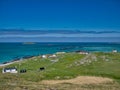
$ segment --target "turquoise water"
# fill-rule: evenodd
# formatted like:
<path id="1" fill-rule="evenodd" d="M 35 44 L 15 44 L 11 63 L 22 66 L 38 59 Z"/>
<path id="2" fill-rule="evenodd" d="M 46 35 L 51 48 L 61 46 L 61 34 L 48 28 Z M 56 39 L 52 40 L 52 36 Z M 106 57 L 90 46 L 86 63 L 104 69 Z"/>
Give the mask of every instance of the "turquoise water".
<path id="1" fill-rule="evenodd" d="M 35 56 L 45 54 L 53 54 L 53 53 L 65 51 L 66 52 L 70 52 L 78 50 L 83 50 L 91 52 L 97 52 L 95 51 L 105 52 L 109 52 L 113 50 L 113 49 L 117 49 L 120 53 L 120 43 L 39 43 L 31 44 L 15 43 L 0 43 L 0 63 L 8 62 L 10 61 L 19 59 L 23 57 L 24 59 L 24 57 Z"/>

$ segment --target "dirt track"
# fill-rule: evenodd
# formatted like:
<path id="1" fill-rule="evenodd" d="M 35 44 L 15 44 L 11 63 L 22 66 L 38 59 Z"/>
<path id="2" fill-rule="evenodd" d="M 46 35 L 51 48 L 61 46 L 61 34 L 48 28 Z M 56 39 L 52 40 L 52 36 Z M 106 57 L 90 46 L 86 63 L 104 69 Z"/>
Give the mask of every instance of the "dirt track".
<path id="1" fill-rule="evenodd" d="M 73 79 L 65 80 L 44 80 L 40 83 L 45 84 L 55 84 L 66 83 L 79 84 L 95 84 L 106 83 L 113 82 L 113 80 L 108 78 L 99 77 L 89 76 L 80 76 L 78 77 Z"/>

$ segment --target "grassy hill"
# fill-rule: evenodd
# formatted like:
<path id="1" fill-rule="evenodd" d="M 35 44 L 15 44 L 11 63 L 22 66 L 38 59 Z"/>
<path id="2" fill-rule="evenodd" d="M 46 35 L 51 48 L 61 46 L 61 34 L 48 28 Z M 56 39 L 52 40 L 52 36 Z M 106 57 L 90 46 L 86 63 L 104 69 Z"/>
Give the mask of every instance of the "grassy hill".
<path id="1" fill-rule="evenodd" d="M 15 67 L 19 70 L 18 71 L 22 69 L 26 69 L 27 71 L 26 73 L 22 73 L 12 74 L 8 73 L 2 74 L 2 72 L 0 72 L 0 90 L 6 90 L 21 89 L 19 90 L 26 88 L 25 90 L 33 89 L 47 90 L 45 89 L 51 88 L 61 90 L 66 89 L 78 88 L 78 90 L 89 90 L 115 90 L 120 89 L 120 53 L 107 53 L 99 52 L 97 53 L 91 53 L 87 55 L 82 55 L 78 53 L 73 53 L 57 54 L 57 57 L 42 58 L 39 56 L 28 59 L 6 66 L 4 67 Z M 110 78 L 114 80 L 115 81 L 111 83 L 95 85 L 96 84 L 88 85 L 80 85 L 68 83 L 51 85 L 46 85 L 48 86 L 41 84 L 37 84 L 43 80 L 60 80 L 71 79 L 76 77 L 78 76 L 93 76 L 106 77 Z M 46 69 L 42 71 L 40 71 L 40 67 L 44 67 Z M 3 66 L 0 69 L 2 71 Z"/>

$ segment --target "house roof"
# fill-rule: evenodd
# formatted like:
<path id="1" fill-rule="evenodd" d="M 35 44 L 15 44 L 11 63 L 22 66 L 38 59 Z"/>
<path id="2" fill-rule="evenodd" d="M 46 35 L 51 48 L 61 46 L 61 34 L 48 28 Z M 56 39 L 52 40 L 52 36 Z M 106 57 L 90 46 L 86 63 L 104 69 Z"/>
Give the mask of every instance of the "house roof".
<path id="1" fill-rule="evenodd" d="M 18 69 L 11 67 L 13 68 L 4 68 L 4 70 L 12 70 L 13 69 L 17 70 Z"/>

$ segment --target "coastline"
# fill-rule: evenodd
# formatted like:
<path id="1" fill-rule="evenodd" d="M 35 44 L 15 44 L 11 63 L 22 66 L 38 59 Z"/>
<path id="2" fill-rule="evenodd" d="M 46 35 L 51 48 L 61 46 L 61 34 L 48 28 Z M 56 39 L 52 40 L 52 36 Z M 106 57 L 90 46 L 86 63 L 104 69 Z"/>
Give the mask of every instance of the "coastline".
<path id="1" fill-rule="evenodd" d="M 42 58 L 44 58 L 50 54 L 45 54 L 45 55 L 26 56 L 18 59 L 13 60 L 9 62 L 0 63 L 0 67 L 4 67 L 4 66 L 10 65 L 10 64 L 16 63 L 16 62 L 20 62 L 26 59 L 30 59 L 35 57 L 41 56 Z M 55 54 L 63 54 L 64 52 L 56 52 Z M 51 54 L 52 57 L 54 54 Z M 66 53 L 66 52 L 65 52 Z M 44 56 L 45 56 L 45 57 Z"/>
<path id="2" fill-rule="evenodd" d="M 31 58 L 34 58 L 34 57 L 41 56 L 42 57 L 41 55 L 37 55 L 37 56 L 26 56 L 21 58 L 23 58 L 16 59 L 9 62 L 0 63 L 0 67 L 3 67 L 14 63 L 20 62 L 26 59 L 31 59 Z M 84 51 L 81 52 L 81 51 L 78 50 L 74 52 L 79 53 L 79 54 L 88 54 L 88 52 Z M 115 50 L 113 50 L 112 52 L 108 52 L 108 53 L 120 53 Z M 56 52 L 55 54 L 60 53 L 62 54 L 61 52 Z M 45 56 L 49 54 L 45 54 Z M 54 55 L 54 54 L 51 54 L 51 55 Z M 92 53 L 92 52 L 89 52 Z M 105 53 L 105 52 L 102 52 Z M 115 52 L 114 51 L 115 51 Z M 66 53 L 66 52 L 65 52 Z M 44 55 L 43 55 L 44 56 Z M 43 58 L 44 58 L 44 57 Z"/>
<path id="3" fill-rule="evenodd" d="M 14 63 L 23 61 L 25 59 L 29 59 L 34 57 L 36 56 L 26 56 L 19 59 L 16 59 L 9 62 L 5 62 L 0 64 L 0 67 L 3 67 Z"/>
<path id="4" fill-rule="evenodd" d="M 120 52 L 120 44 L 108 43 L 82 43 L 84 42 L 74 43 L 75 42 L 70 43 L 66 42 L 67 43 L 58 42 L 60 43 L 56 42 L 52 43 L 53 42 L 49 43 L 50 42 L 42 43 L 43 42 L 39 43 L 31 44 L 30 42 L 25 44 L 23 44 L 23 42 L 18 43 L 14 43 L 10 42 L 12 43 L 0 43 L 0 54 L 1 52 L 0 59 L 0 66 L 3 66 L 3 64 L 12 63 L 10 62 L 17 61 L 22 58 L 26 58 L 25 59 L 33 56 L 37 56 L 45 54 L 53 54 L 57 52 L 74 52 L 79 50 L 83 51 L 94 52 L 110 52 L 115 49 L 119 51 L 117 52 Z"/>
<path id="5" fill-rule="evenodd" d="M 8 62 L 4 64 L 0 64 L 0 67 L 3 67 L 14 63 L 22 61 L 23 60 L 16 60 L 18 61 L 14 61 Z"/>

